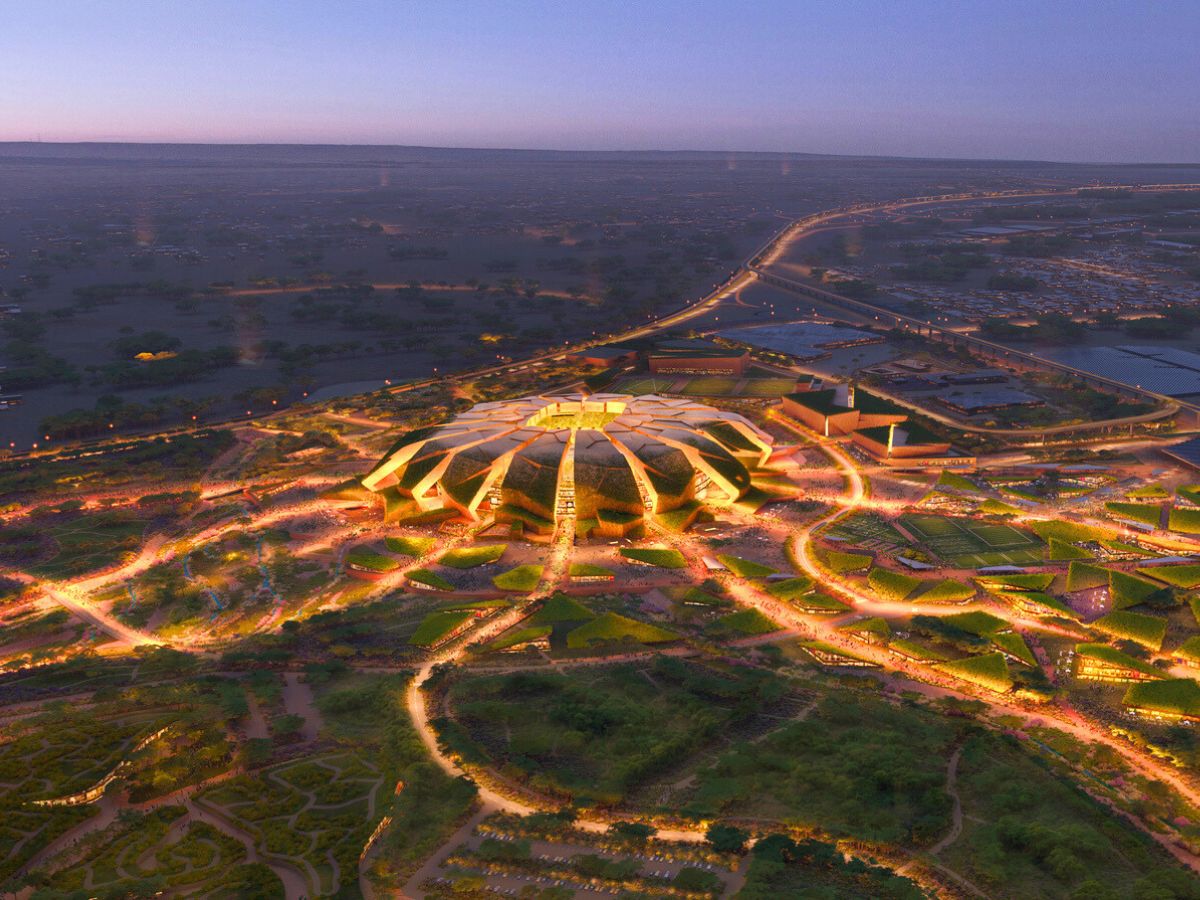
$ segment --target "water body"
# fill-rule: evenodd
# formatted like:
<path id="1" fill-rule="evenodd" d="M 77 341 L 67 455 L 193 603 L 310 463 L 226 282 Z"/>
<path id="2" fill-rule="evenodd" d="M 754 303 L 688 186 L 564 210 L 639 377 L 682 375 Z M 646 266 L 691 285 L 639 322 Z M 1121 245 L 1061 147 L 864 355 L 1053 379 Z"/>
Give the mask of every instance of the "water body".
<path id="1" fill-rule="evenodd" d="M 1050 359 L 1118 381 L 1169 396 L 1184 397 L 1200 394 L 1200 353 L 1169 347 L 1137 345 L 1055 348 L 1042 349 L 1040 353 Z"/>

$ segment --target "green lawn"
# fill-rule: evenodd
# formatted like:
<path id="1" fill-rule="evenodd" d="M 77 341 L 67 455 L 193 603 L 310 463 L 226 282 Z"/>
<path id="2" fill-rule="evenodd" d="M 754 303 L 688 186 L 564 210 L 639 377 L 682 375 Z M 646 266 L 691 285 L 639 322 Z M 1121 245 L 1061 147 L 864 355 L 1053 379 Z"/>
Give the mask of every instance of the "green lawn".
<path id="1" fill-rule="evenodd" d="M 796 389 L 796 379 L 779 377 L 750 377 L 745 380 L 739 392 L 741 396 L 756 397 L 779 397 L 792 392 Z"/>
<path id="2" fill-rule="evenodd" d="M 556 593 L 543 602 L 540 608 L 524 622 L 528 625 L 556 624 L 563 622 L 581 622 L 594 618 L 595 614 L 585 606 L 569 596 L 560 593 Z"/>
<path id="3" fill-rule="evenodd" d="M 390 552 L 409 557 L 418 558 L 426 554 L 435 545 L 435 539 L 430 537 L 395 536 L 385 538 L 385 546 Z"/>
<path id="4" fill-rule="evenodd" d="M 461 625 L 473 617 L 473 613 L 466 610 L 443 610 L 431 613 L 423 619 L 409 640 L 410 644 L 421 647 L 429 647 L 435 645 Z"/>
<path id="5" fill-rule="evenodd" d="M 778 570 L 760 563 L 730 555 L 718 554 L 717 559 L 731 572 L 741 577 L 749 579 L 762 578 L 775 574 Z"/>
<path id="6" fill-rule="evenodd" d="M 718 619 L 709 626 L 709 631 L 719 636 L 747 636 L 771 633 L 781 629 L 779 625 L 756 609 L 744 609 L 726 615 Z"/>
<path id="7" fill-rule="evenodd" d="M 1050 537 L 1048 544 L 1047 559 L 1053 562 L 1092 558 L 1092 554 L 1084 549 L 1055 537 Z"/>
<path id="8" fill-rule="evenodd" d="M 449 591 L 454 589 L 454 586 L 444 578 L 435 572 L 422 568 L 417 568 L 407 572 L 406 576 L 409 580 L 438 590 Z"/>
<path id="9" fill-rule="evenodd" d="M 1091 627 L 1114 638 L 1132 641 L 1157 652 L 1161 647 L 1166 633 L 1167 621 L 1160 617 L 1131 612 L 1127 610 L 1119 610 L 1110 613 L 1092 622 Z"/>
<path id="10" fill-rule="evenodd" d="M 1156 528 L 1160 525 L 1162 508 L 1159 504 L 1150 504 L 1115 502 L 1108 502 L 1104 505 L 1108 511 L 1117 518 L 1125 519 L 1149 525 Z"/>
<path id="11" fill-rule="evenodd" d="M 794 600 L 813 591 L 815 586 L 813 580 L 805 576 L 798 576 L 769 583 L 765 588 L 766 592 L 779 599 L 790 601 Z"/>
<path id="12" fill-rule="evenodd" d="M 943 671 L 953 676 L 995 691 L 1003 692 L 1009 690 L 1013 683 L 1005 657 L 1000 653 L 991 653 L 943 663 L 938 667 Z"/>
<path id="13" fill-rule="evenodd" d="M 863 571 L 871 566 L 874 559 L 869 555 L 850 553 L 834 550 L 827 550 L 820 554 L 820 558 L 827 567 L 836 574 L 844 574 Z"/>
<path id="14" fill-rule="evenodd" d="M 681 393 L 696 396 L 731 396 L 740 379 L 731 377 L 713 376 L 700 376 L 688 380 Z M 787 389 L 792 390 L 793 385 Z"/>
<path id="15" fill-rule="evenodd" d="M 686 560 L 680 551 L 669 548 L 621 548 L 619 554 L 626 559 L 657 567 L 671 569 L 681 569 L 687 566 Z"/>
<path id="16" fill-rule="evenodd" d="M 874 593 L 882 599 L 897 602 L 905 600 L 921 585 L 921 579 L 916 577 L 893 571 L 876 567 L 872 569 L 868 576 L 868 583 Z"/>
<path id="17" fill-rule="evenodd" d="M 531 564 L 518 566 L 508 571 L 493 577 L 492 581 L 495 587 L 502 590 L 526 593 L 534 591 L 540 583 L 544 568 L 542 565 Z"/>
<path id="18" fill-rule="evenodd" d="M 541 625 L 514 629 L 505 633 L 486 646 L 488 650 L 497 651 L 506 649 L 549 637 L 553 629 L 551 625 Z"/>
<path id="19" fill-rule="evenodd" d="M 1017 574 L 982 576 L 975 579 L 978 584 L 986 589 L 998 588 L 1018 590 L 1045 591 L 1051 584 L 1056 576 L 1052 573 L 1019 573 Z"/>
<path id="20" fill-rule="evenodd" d="M 1200 587 L 1200 565 L 1193 564 L 1189 565 L 1177 565 L 1146 567 L 1137 569 L 1138 573 L 1172 586 L 1187 589 L 1192 589 Z"/>
<path id="21" fill-rule="evenodd" d="M 671 391 L 678 378 L 672 378 L 634 377 L 620 381 L 613 390 L 619 393 L 636 395 L 655 394 Z"/>
<path id="22" fill-rule="evenodd" d="M 592 577 L 611 578 L 615 574 L 612 570 L 596 565 L 584 563 L 576 563 L 574 562 L 569 565 L 569 577 L 576 578 Z"/>
<path id="23" fill-rule="evenodd" d="M 455 548 L 448 551 L 439 559 L 439 563 L 446 566 L 459 569 L 468 569 L 496 562 L 502 557 L 507 549 L 507 544 L 500 544 L 473 547 Z"/>
<path id="24" fill-rule="evenodd" d="M 597 644 L 617 643 L 648 644 L 662 643 L 678 639 L 678 635 L 664 628 L 625 617 L 613 612 L 607 612 L 570 631 L 567 636 L 567 646 L 571 649 L 587 648 Z"/>
<path id="25" fill-rule="evenodd" d="M 29 571 L 38 576 L 57 579 L 72 578 L 117 564 L 133 555 L 140 544 L 147 523 L 136 513 L 126 510 L 111 510 L 53 523 L 44 527 L 36 526 L 53 543 L 52 555 L 42 561 L 30 566 Z"/>
<path id="26" fill-rule="evenodd" d="M 392 571 L 400 567 L 400 563 L 391 557 L 365 550 L 354 550 L 347 554 L 345 561 L 347 565 L 368 571 L 384 573 Z"/>
<path id="27" fill-rule="evenodd" d="M 1182 508 L 1174 508 L 1169 512 L 1168 523 L 1169 530 L 1189 534 L 1200 534 L 1200 509 Z"/>
<path id="28" fill-rule="evenodd" d="M 917 595 L 911 598 L 913 602 L 929 604 L 950 603 L 961 603 L 975 596 L 975 590 L 969 586 L 953 579 L 941 579 L 943 580 L 922 582 L 929 586 L 919 591 Z"/>

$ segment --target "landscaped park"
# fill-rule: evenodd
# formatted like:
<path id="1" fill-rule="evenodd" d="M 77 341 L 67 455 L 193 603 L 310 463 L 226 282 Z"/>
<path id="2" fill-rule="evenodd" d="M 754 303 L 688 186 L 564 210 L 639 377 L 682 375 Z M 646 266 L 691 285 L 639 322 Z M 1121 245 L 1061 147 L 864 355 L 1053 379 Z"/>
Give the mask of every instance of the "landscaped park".
<path id="1" fill-rule="evenodd" d="M 409 897 L 791 897 L 1200 898 L 1200 739 L 1200 491 L 1194 471 L 1166 460 L 1152 440 L 1123 452 L 1020 444 L 955 468 L 886 464 L 843 435 L 823 435 L 780 413 L 782 397 L 809 382 L 776 354 L 741 373 L 624 371 L 596 390 L 566 362 L 314 402 L 240 424 L 158 440 L 113 439 L 110 452 L 55 450 L 38 464 L 0 459 L 0 484 L 11 501 L 0 512 L 0 886 L 22 896 Z"/>

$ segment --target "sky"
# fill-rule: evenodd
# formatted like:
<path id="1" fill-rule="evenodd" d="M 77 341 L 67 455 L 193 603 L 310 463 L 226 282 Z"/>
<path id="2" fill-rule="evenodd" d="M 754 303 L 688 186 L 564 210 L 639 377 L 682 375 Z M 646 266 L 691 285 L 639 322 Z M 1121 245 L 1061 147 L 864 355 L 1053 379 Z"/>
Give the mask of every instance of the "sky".
<path id="1" fill-rule="evenodd" d="M 1117 162 L 1200 162 L 1200 6 L 1197 1 L 987 0 L 727 0 L 556 0 L 0 0 L 0 140 L 378 144 L 561 149 L 692 149 Z"/>

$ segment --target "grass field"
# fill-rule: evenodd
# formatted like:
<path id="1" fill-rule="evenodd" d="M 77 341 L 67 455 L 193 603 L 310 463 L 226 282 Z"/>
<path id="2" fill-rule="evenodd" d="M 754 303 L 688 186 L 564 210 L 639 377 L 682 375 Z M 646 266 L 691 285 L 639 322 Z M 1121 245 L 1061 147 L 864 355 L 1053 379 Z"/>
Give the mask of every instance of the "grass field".
<path id="1" fill-rule="evenodd" d="M 633 377 L 619 381 L 612 390 L 616 392 L 635 395 L 653 394 L 670 391 L 679 379 L 674 378 Z"/>
<path id="2" fill-rule="evenodd" d="M 657 567 L 671 569 L 679 569 L 686 568 L 687 564 L 682 554 L 677 550 L 669 548 L 621 548 L 619 552 L 621 556 L 628 560 Z"/>
<path id="3" fill-rule="evenodd" d="M 459 569 L 467 569 L 496 562 L 502 557 L 507 548 L 506 544 L 491 545 L 450 549 L 439 560 L 440 564 Z"/>
<path id="4" fill-rule="evenodd" d="M 761 377 L 763 378 L 747 378 L 739 392 L 742 396 L 759 397 L 780 397 L 795 390 L 796 386 L 796 379 L 786 378 Z"/>
<path id="5" fill-rule="evenodd" d="M 616 643 L 651 644 L 667 642 L 677 639 L 678 634 L 651 624 L 631 619 L 613 612 L 606 612 L 592 620 L 571 630 L 567 636 L 567 646 L 571 649 L 586 648 L 598 643 Z"/>
<path id="6" fill-rule="evenodd" d="M 648 677 L 633 665 L 571 670 L 567 673 L 523 672 L 504 675 L 464 677 L 452 686 L 450 697 L 452 711 L 478 752 L 521 780 L 529 780 L 538 790 L 578 801 L 611 802 L 624 798 L 631 789 L 671 767 L 727 729 L 740 717 L 751 714 L 783 687 L 775 675 L 753 670 L 725 673 L 712 668 L 663 657 L 652 663 Z"/>
<path id="7" fill-rule="evenodd" d="M 1032 565 L 1040 563 L 1043 557 L 1042 542 L 1036 537 L 1010 525 L 930 515 L 909 514 L 902 517 L 903 526 L 917 537 L 935 554 L 955 568 L 977 568 L 1000 565 Z"/>
<path id="8" fill-rule="evenodd" d="M 502 590 L 528 593 L 536 589 L 541 579 L 544 566 L 533 564 L 518 566 L 492 578 L 495 587 Z"/>
<path id="9" fill-rule="evenodd" d="M 50 558 L 29 568 L 34 574 L 51 578 L 70 578 L 113 565 L 135 552 L 145 528 L 145 522 L 135 514 L 122 510 L 112 510 L 50 525 L 44 529 L 45 535 L 52 538 L 57 552 Z"/>
<path id="10" fill-rule="evenodd" d="M 862 512 L 850 515 L 841 520 L 829 529 L 829 534 L 859 544 L 871 541 L 879 541 L 899 545 L 905 545 L 909 542 L 887 521 L 876 513 Z"/>
<path id="11" fill-rule="evenodd" d="M 1169 514 L 1168 528 L 1172 531 L 1190 534 L 1200 534 L 1200 510 L 1184 508 L 1173 508 Z"/>
<path id="12" fill-rule="evenodd" d="M 834 837 L 857 837 L 873 841 L 929 843 L 945 832 L 950 822 L 951 801 L 944 791 L 946 762 L 960 724 L 919 710 L 893 706 L 874 698 L 838 691 L 821 699 L 804 722 L 783 725 L 758 742 L 738 743 L 699 775 L 684 810 L 703 819 L 726 815 L 814 827 Z"/>
<path id="13" fill-rule="evenodd" d="M 431 613 L 423 619 L 409 641 L 413 646 L 428 647 L 436 644 L 464 623 L 472 618 L 472 612 L 457 610 L 445 610 Z"/>
<path id="14" fill-rule="evenodd" d="M 733 637 L 757 635 L 771 633 L 780 630 L 780 626 L 762 613 L 755 609 L 744 609 L 726 615 L 715 621 L 708 629 L 715 634 Z"/>
<path id="15" fill-rule="evenodd" d="M 701 376 L 689 379 L 681 392 L 682 393 L 694 396 L 728 396 L 732 395 L 740 379 L 720 376 Z"/>

